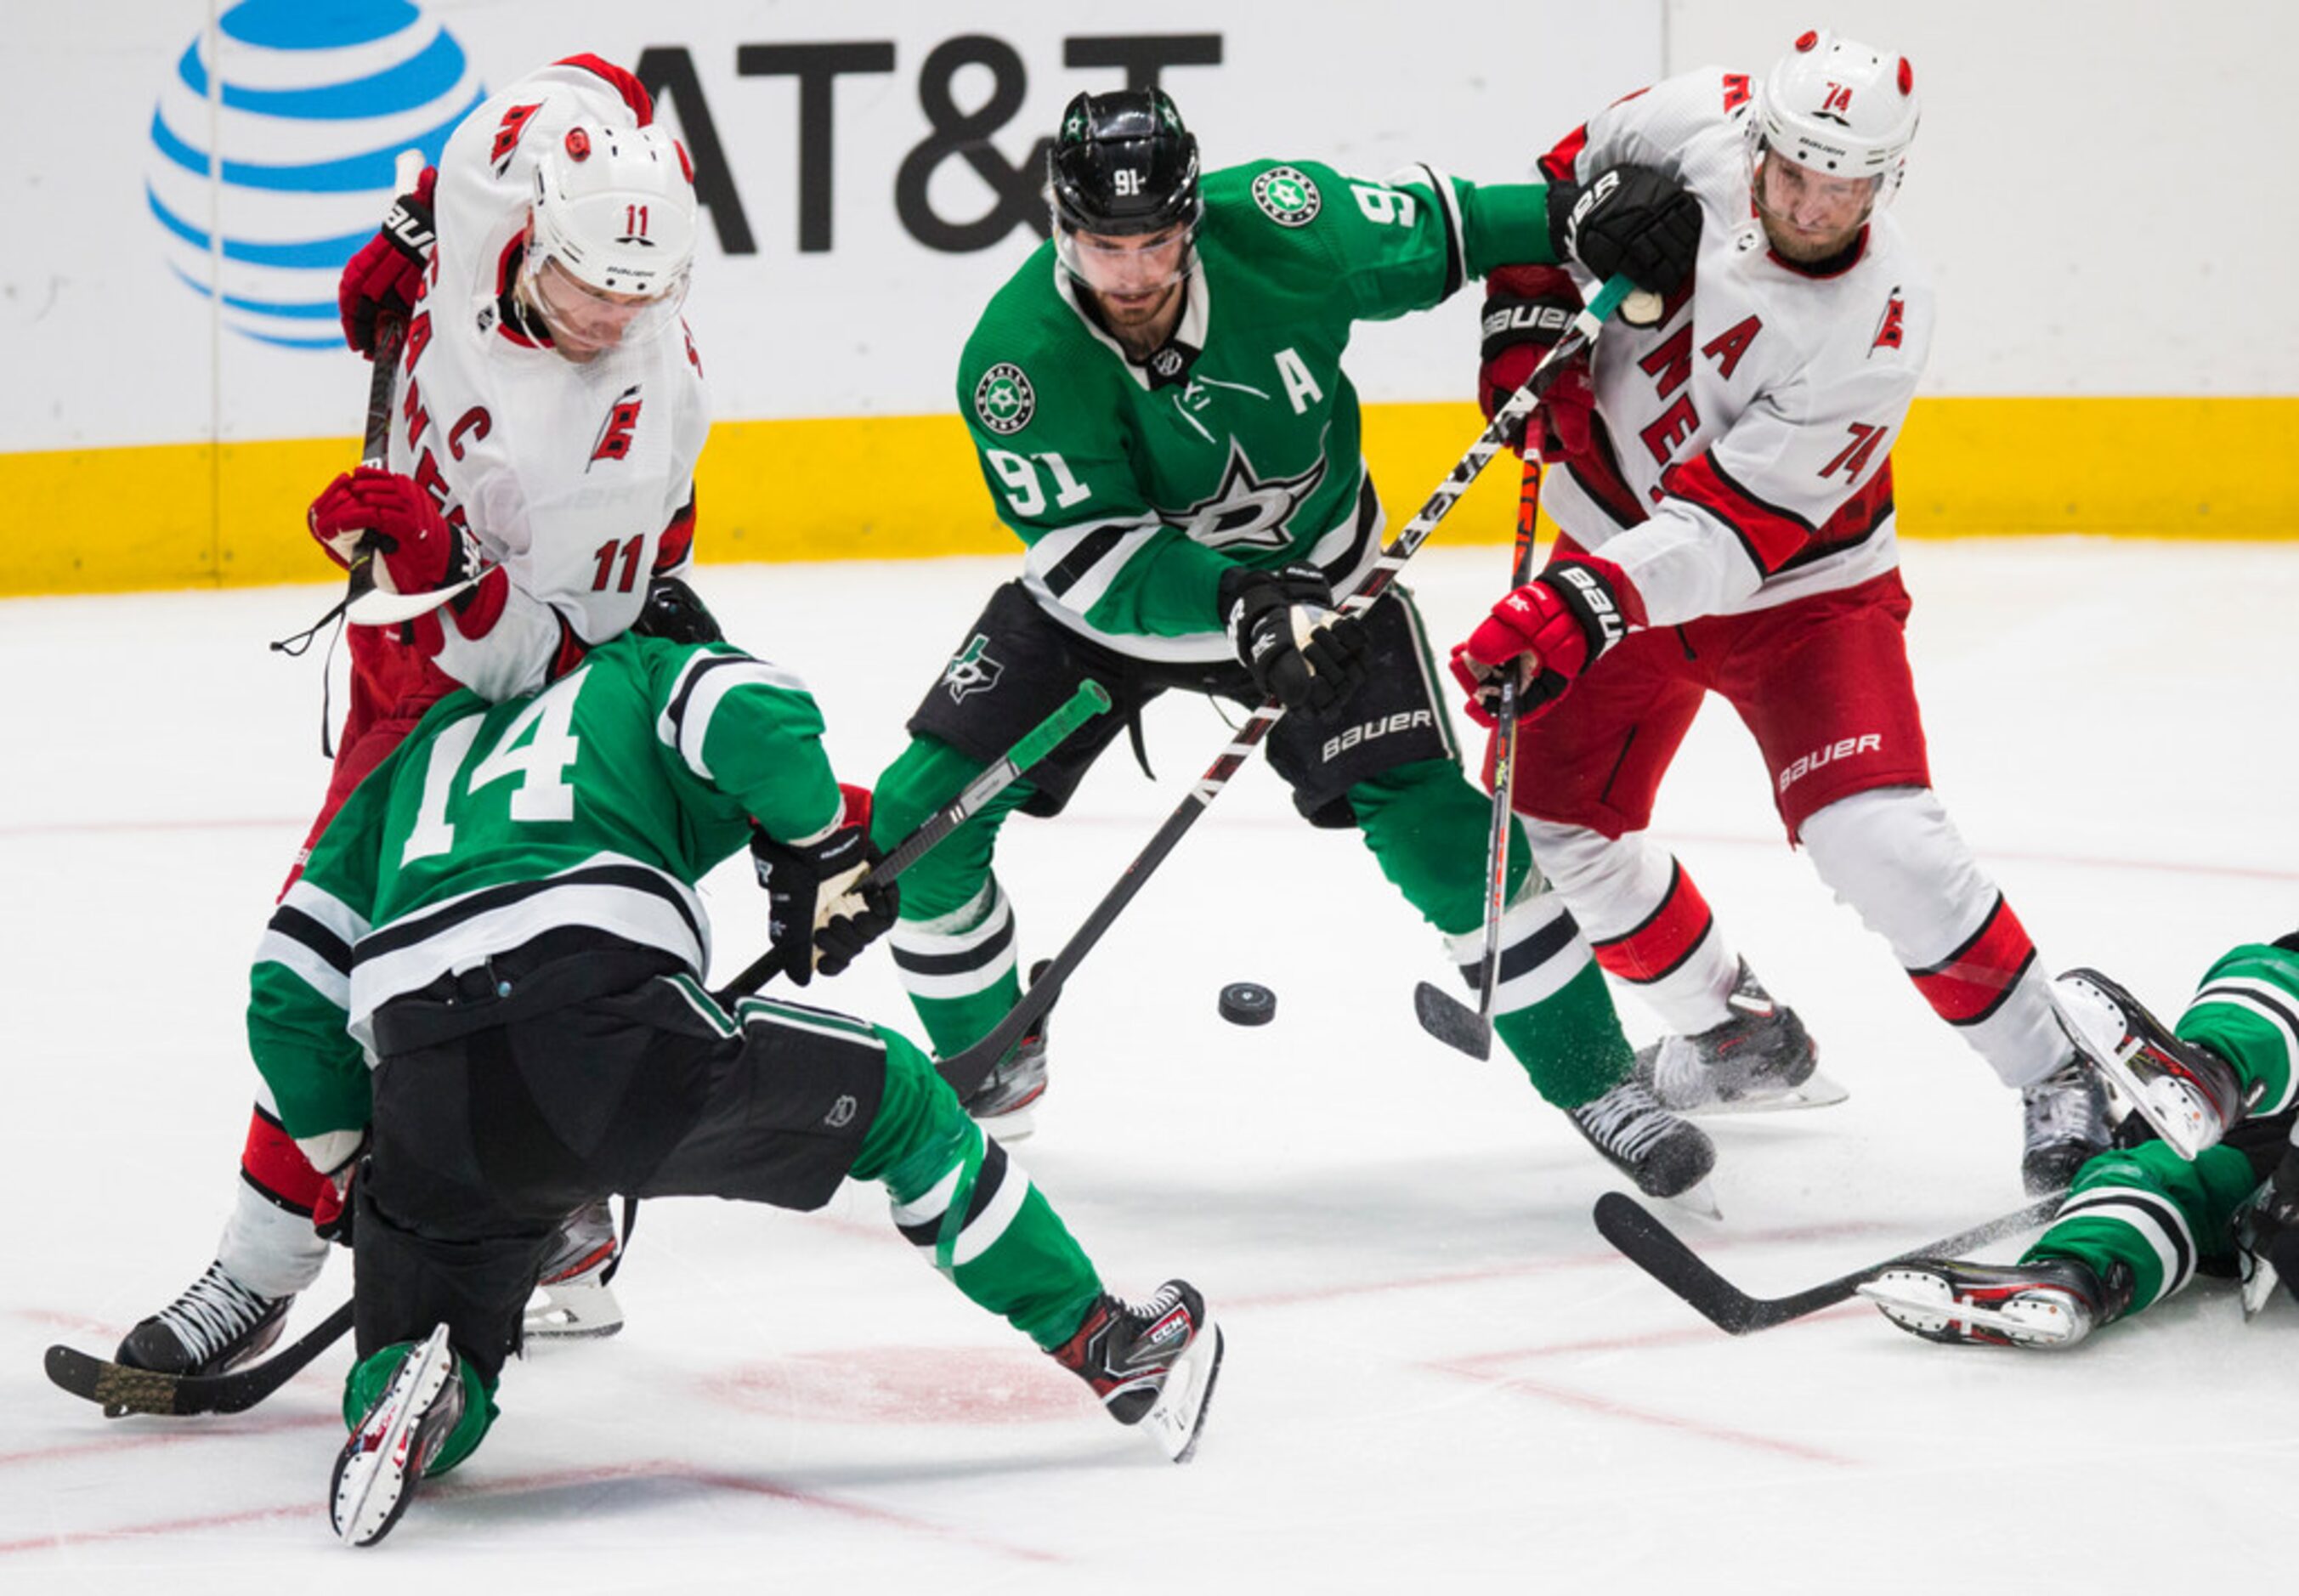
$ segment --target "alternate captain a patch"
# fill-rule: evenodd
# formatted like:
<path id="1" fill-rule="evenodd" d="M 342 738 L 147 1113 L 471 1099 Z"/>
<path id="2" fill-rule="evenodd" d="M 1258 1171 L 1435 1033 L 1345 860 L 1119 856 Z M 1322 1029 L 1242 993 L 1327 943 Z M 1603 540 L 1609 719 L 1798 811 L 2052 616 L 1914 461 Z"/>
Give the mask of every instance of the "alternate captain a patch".
<path id="1" fill-rule="evenodd" d="M 1028 379 L 1018 365 L 1003 362 L 990 367 L 978 383 L 974 395 L 974 408 L 984 427 L 1001 436 L 1013 435 L 1027 425 L 1034 412 L 1034 392 Z"/>
<path id="2" fill-rule="evenodd" d="M 1291 228 L 1303 227 L 1316 217 L 1322 206 L 1322 197 L 1314 181 L 1307 175 L 1292 167 L 1281 164 L 1257 176 L 1250 191 L 1257 204 L 1278 224 Z"/>

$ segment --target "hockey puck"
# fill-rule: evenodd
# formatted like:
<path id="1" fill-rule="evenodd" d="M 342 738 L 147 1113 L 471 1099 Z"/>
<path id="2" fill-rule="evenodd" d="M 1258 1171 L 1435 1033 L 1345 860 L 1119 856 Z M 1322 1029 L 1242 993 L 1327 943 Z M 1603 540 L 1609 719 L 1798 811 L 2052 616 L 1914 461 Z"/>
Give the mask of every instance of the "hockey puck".
<path id="1" fill-rule="evenodd" d="M 1224 985 L 1218 994 L 1218 1011 L 1224 1019 L 1239 1026 L 1258 1026 L 1269 1023 L 1274 1018 L 1276 1000 L 1274 992 L 1266 986 L 1249 982 L 1239 982 Z"/>

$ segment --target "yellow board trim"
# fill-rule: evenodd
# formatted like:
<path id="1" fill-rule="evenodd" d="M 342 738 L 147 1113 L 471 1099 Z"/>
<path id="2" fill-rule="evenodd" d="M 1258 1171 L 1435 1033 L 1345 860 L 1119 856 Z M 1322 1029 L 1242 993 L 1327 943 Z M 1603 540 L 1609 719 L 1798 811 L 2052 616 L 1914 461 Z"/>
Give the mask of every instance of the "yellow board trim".
<path id="1" fill-rule="evenodd" d="M 2299 398 L 1937 399 L 1919 400 L 1894 451 L 1902 533 L 1912 537 L 2072 533 L 2168 537 L 2299 538 Z M 0 495 L 12 531 L 0 544 L 0 594 L 82 593 L 326 580 L 330 573 L 303 528 L 309 499 L 357 457 L 358 443 L 348 438 L 0 453 Z M 719 422 L 699 471 L 701 553 L 706 561 L 900 559 L 1016 552 L 1015 541 L 995 521 L 966 429 L 955 416 Z M 1466 403 L 1368 405 L 1367 451 L 1393 527 L 1404 524 L 1475 436 L 1481 419 Z M 1501 543 L 1514 528 L 1515 473 L 1503 464 L 1487 472 L 1439 536 L 1449 543 Z"/>

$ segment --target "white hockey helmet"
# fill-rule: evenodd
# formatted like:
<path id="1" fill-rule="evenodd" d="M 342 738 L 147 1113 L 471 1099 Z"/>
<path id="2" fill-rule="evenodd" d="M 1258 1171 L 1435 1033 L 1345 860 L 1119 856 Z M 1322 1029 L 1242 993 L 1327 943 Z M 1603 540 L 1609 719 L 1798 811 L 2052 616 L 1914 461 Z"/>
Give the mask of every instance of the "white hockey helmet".
<path id="1" fill-rule="evenodd" d="M 1830 176 L 1877 178 L 1879 201 L 1896 192 L 1920 117 L 1913 70 L 1907 59 L 1817 29 L 1805 31 L 1766 74 L 1751 125 L 1755 154 L 1768 148 L 1817 173 Z"/>
<path id="2" fill-rule="evenodd" d="M 552 295 L 548 268 L 554 266 L 593 297 L 609 296 L 621 307 L 640 303 L 649 313 L 621 334 L 635 339 L 673 320 L 685 296 L 698 235 L 698 207 L 690 163 L 678 142 L 661 127 L 620 128 L 580 119 L 544 145 L 536 158 L 530 235 L 523 264 L 535 303 L 547 311 L 567 299 L 565 283 Z"/>

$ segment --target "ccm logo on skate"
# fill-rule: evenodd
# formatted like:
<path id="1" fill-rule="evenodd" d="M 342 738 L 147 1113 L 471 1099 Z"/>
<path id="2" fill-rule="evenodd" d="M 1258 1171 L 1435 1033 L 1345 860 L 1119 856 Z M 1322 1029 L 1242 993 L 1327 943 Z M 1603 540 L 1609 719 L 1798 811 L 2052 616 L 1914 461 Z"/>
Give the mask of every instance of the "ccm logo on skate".
<path id="1" fill-rule="evenodd" d="M 1829 746 L 1801 756 L 1781 772 L 1779 778 L 1779 789 L 1783 793 L 1797 780 L 1840 759 L 1880 751 L 1880 734 L 1866 734 L 1842 739 Z"/>
<path id="2" fill-rule="evenodd" d="M 1385 718 L 1361 723 L 1325 741 L 1321 751 L 1321 762 L 1329 762 L 1339 755 L 1365 743 L 1384 736 L 1434 725 L 1433 713 L 1426 709 L 1394 713 Z"/>

